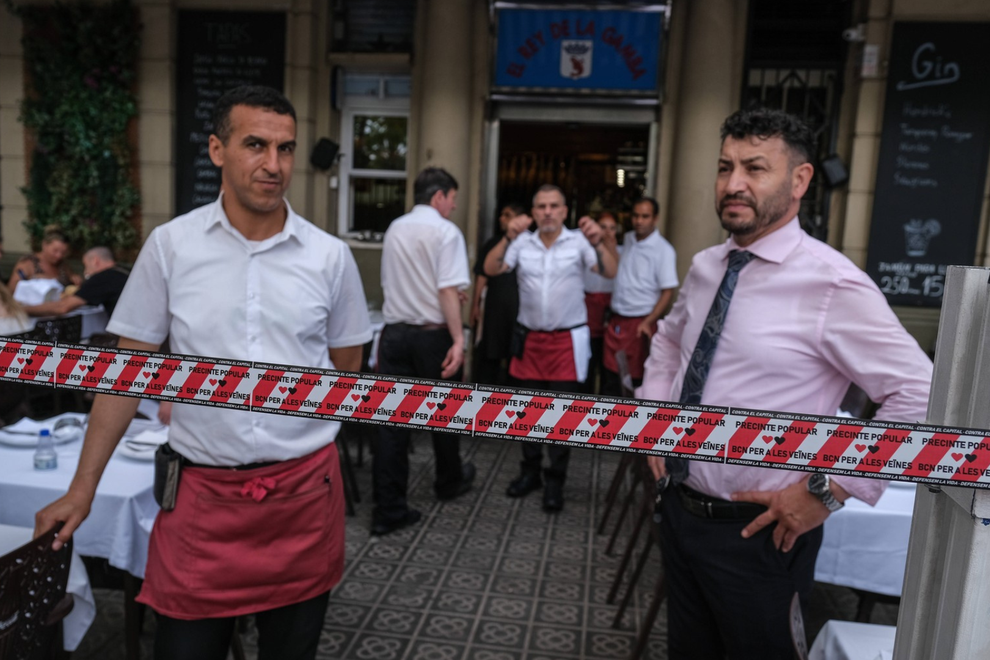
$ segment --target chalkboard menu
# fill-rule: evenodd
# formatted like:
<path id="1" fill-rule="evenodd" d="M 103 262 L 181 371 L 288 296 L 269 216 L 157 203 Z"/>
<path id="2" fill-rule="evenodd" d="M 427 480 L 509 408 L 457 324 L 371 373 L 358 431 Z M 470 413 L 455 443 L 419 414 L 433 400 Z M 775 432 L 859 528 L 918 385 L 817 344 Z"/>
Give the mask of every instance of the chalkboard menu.
<path id="1" fill-rule="evenodd" d="M 975 255 L 990 143 L 990 23 L 930 23 L 898 22 L 894 26 L 866 270 L 894 305 L 940 306 L 947 265 L 972 265 Z"/>
<path id="2" fill-rule="evenodd" d="M 212 164 L 208 152 L 208 138 L 212 131 L 212 113 L 216 100 L 227 90 L 245 84 L 270 86 L 280 91 L 284 89 L 286 18 L 283 12 L 180 11 L 178 23 L 178 46 L 176 95 L 177 127 L 175 189 L 177 214 L 182 214 L 215 200 L 220 191 L 220 170 Z"/>

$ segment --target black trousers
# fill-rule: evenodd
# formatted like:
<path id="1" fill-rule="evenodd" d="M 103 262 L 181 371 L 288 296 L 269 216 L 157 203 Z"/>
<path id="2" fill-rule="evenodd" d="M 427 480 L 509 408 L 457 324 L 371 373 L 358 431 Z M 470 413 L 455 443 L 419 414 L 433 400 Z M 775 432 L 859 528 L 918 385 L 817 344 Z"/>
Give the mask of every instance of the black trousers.
<path id="1" fill-rule="evenodd" d="M 402 324 L 385 325 L 379 341 L 378 369 L 381 374 L 427 378 L 437 380 L 441 378 L 441 365 L 453 342 L 446 328 L 424 328 Z M 381 426 L 378 431 L 374 446 L 373 471 L 373 488 L 375 501 L 374 520 L 378 522 L 391 522 L 403 518 L 408 510 L 407 495 L 409 467 L 408 452 L 411 433 L 409 429 Z M 459 435 L 433 431 L 432 436 L 436 470 L 434 489 L 441 498 L 458 492 L 463 477 L 462 464 L 459 452 Z M 458 372 L 450 380 L 460 380 L 462 372 Z"/>
<path id="2" fill-rule="evenodd" d="M 602 372 L 602 381 L 601 394 L 607 396 L 623 397 L 621 381 L 619 374 L 603 367 Z M 642 383 L 642 379 L 632 378 L 634 388 L 639 387 Z"/>
<path id="3" fill-rule="evenodd" d="M 330 593 L 328 592 L 306 601 L 255 614 L 256 625 L 258 629 L 258 660 L 310 660 L 315 659 Z M 228 656 L 236 619 L 232 617 L 186 621 L 158 614 L 154 651 L 154 660 L 225 660 Z"/>
<path id="4" fill-rule="evenodd" d="M 522 467 L 523 472 L 540 472 L 542 466 L 543 450 L 545 446 L 550 465 L 543 471 L 547 479 L 562 481 L 566 478 L 567 467 L 569 460 L 570 448 L 557 445 L 546 445 L 534 442 L 522 442 L 521 447 L 523 456 Z M 538 381 L 513 379 L 512 384 L 516 387 L 554 392 L 582 394 L 584 384 L 574 381 Z"/>
<path id="5" fill-rule="evenodd" d="M 584 383 L 584 391 L 591 394 L 604 393 L 603 389 L 604 383 L 604 368 L 603 364 L 604 344 L 604 336 L 600 337 L 591 337 L 590 341 L 591 347 L 591 357 L 589 361 L 588 372 L 588 376 Z"/>
<path id="6" fill-rule="evenodd" d="M 824 530 L 820 527 L 801 536 L 791 551 L 785 554 L 774 547 L 772 536 L 774 524 L 745 540 L 739 534 L 751 520 L 713 520 L 698 517 L 684 510 L 676 493 L 669 490 L 662 503 L 661 547 L 668 590 L 668 629 L 669 659 L 674 660 L 792 660 L 794 656 L 789 627 L 790 604 L 795 592 L 799 594 L 804 612 L 813 586 L 815 564 Z"/>

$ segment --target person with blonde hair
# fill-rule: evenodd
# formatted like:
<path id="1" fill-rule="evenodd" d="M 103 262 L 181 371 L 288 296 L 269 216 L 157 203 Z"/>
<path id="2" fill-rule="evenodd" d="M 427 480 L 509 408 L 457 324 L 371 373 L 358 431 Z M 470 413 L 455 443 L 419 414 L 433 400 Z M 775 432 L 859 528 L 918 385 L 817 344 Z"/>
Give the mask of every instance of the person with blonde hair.
<path id="1" fill-rule="evenodd" d="M 71 270 L 66 262 L 68 256 L 70 252 L 70 247 L 67 237 L 57 225 L 48 225 L 44 230 L 40 250 L 31 255 L 23 257 L 16 262 L 13 273 L 8 283 L 9 288 L 12 293 L 22 279 L 51 279 L 59 281 L 64 287 L 73 284 L 78 285 L 82 283 L 82 278 Z"/>
<path id="2" fill-rule="evenodd" d="M 28 317 L 24 309 L 13 297 L 10 290 L 0 281 L 0 336 L 7 336 L 27 331 L 33 327 L 33 323 Z"/>

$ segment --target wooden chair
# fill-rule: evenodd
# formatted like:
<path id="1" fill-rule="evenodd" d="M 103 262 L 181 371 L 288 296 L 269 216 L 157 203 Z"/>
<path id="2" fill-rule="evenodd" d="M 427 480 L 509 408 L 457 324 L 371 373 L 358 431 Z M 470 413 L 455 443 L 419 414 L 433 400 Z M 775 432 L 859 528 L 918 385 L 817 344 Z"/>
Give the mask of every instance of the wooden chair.
<path id="1" fill-rule="evenodd" d="M 33 330 L 25 334 L 36 341 L 41 341 L 78 344 L 81 340 L 82 328 L 82 316 L 77 315 L 42 319 L 38 320 Z"/>
<path id="2" fill-rule="evenodd" d="M 619 494 L 622 485 L 626 480 L 634 455 L 627 453 L 623 453 L 607 492 L 604 509 L 596 531 L 597 534 L 603 534 L 611 513 Z M 633 398 L 632 381 L 629 375 L 627 357 L 623 349 L 616 352 L 616 359 L 619 370 L 623 396 L 627 398 Z M 606 553 L 611 554 L 615 539 L 615 535 L 622 525 L 629 503 L 629 498 L 627 497 L 622 509 Z"/>
<path id="3" fill-rule="evenodd" d="M 7 660 L 38 660 L 63 657 L 61 621 L 73 608 L 72 596 L 66 593 L 71 557 L 71 540 L 57 552 L 51 550 L 51 545 L 61 524 L 47 533 L 0 558 L 0 658 Z"/>

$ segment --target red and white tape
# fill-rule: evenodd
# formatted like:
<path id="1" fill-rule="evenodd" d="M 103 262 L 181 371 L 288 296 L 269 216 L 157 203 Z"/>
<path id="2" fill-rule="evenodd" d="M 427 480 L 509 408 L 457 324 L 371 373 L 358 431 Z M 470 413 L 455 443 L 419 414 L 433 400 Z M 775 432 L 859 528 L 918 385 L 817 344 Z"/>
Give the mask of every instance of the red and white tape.
<path id="1" fill-rule="evenodd" d="M 268 413 L 401 426 L 515 440 L 523 440 L 682 457 L 724 463 L 911 481 L 930 484 L 990 488 L 990 431 L 703 406 L 554 393 L 313 369 L 304 367 L 35 342 L 23 343 L 0 337 L 0 378 L 42 385 Z"/>

